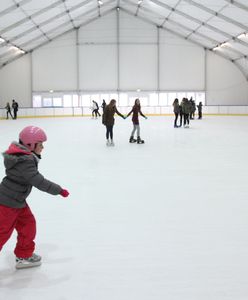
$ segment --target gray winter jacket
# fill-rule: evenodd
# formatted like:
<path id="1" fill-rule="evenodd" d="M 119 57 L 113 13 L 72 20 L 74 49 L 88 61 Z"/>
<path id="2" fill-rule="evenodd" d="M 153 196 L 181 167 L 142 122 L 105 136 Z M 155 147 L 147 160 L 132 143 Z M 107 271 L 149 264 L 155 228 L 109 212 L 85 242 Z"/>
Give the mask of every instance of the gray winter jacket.
<path id="1" fill-rule="evenodd" d="M 6 170 L 6 175 L 0 184 L 0 205 L 2 205 L 14 208 L 21 208 L 27 206 L 26 199 L 31 191 L 33 186 L 37 188 L 42 191 L 46 192 L 53 195 L 57 195 L 61 193 L 62 188 L 58 185 L 44 178 L 38 171 L 38 163 L 39 159 L 34 153 L 30 152 L 27 148 L 20 144 L 13 142 L 9 147 L 7 151 L 3 153 L 4 159 L 4 163 Z"/>

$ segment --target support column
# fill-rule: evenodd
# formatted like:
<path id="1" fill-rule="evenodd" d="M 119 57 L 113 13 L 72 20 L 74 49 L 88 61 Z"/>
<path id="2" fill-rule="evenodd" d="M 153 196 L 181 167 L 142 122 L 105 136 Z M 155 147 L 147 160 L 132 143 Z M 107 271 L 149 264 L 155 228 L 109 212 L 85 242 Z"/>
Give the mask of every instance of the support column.
<path id="1" fill-rule="evenodd" d="M 116 14 L 117 20 L 116 18 L 117 25 L 116 23 L 117 33 L 116 31 L 117 39 L 117 62 L 116 60 L 117 66 L 117 90 L 118 96 L 119 98 L 120 82 L 120 27 L 119 12 L 120 10 L 118 6 L 116 9 Z"/>
<path id="2" fill-rule="evenodd" d="M 76 84 L 76 88 L 78 97 L 79 97 L 80 91 L 80 87 L 79 78 L 80 74 L 79 67 L 79 30 L 77 27 L 76 32 L 76 82 L 77 80 Z"/>
<path id="3" fill-rule="evenodd" d="M 207 101 L 208 103 L 207 98 L 207 50 L 208 49 L 204 48 L 204 55 L 205 53 L 204 58 L 204 82 L 205 98 L 205 105 L 207 105 Z"/>
<path id="4" fill-rule="evenodd" d="M 157 26 L 157 92 L 161 91 L 160 90 L 160 28 L 161 27 Z"/>
<path id="5" fill-rule="evenodd" d="M 31 94 L 31 103 L 30 107 L 33 107 L 33 55 L 32 53 L 34 52 L 31 52 L 30 55 L 30 88 L 31 92 L 30 90 Z"/>

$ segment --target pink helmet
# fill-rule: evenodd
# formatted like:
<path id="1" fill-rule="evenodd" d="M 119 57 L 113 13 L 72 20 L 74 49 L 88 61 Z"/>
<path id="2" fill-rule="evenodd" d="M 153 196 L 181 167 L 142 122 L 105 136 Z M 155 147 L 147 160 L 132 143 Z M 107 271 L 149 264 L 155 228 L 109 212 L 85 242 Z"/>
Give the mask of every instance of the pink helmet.
<path id="1" fill-rule="evenodd" d="M 34 150 L 35 146 L 36 143 L 41 142 L 45 142 L 47 139 L 47 137 L 45 133 L 41 128 L 34 126 L 27 126 L 20 132 L 19 137 L 20 140 L 23 144 L 25 146 L 31 150 L 32 151 Z"/>

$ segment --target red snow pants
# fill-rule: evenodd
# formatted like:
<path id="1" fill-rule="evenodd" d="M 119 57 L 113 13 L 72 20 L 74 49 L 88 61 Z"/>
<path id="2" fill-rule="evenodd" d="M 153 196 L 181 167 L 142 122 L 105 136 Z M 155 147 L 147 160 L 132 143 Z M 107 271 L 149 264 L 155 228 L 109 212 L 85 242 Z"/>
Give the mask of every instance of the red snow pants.
<path id="1" fill-rule="evenodd" d="M 34 251 L 35 245 L 34 241 L 36 233 L 36 222 L 34 217 L 28 205 L 23 208 L 13 208 L 1 205 L 0 206 L 0 251 L 5 243 L 6 243 L 13 233 L 14 229 L 17 231 L 17 241 L 16 246 L 14 252 L 17 257 L 22 258 L 26 258 L 31 257 Z"/>

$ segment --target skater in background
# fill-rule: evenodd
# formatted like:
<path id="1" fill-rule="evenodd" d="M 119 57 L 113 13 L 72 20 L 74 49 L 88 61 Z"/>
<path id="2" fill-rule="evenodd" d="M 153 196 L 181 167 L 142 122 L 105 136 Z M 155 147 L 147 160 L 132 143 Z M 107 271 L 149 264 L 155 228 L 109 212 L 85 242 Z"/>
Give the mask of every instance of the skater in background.
<path id="1" fill-rule="evenodd" d="M 9 102 L 7 102 L 5 107 L 6 111 L 6 119 L 10 118 L 9 117 L 9 114 L 13 120 L 12 112 L 11 114 L 11 108 Z"/>
<path id="2" fill-rule="evenodd" d="M 14 115 L 13 119 L 17 119 L 17 114 L 19 106 L 17 102 L 13 99 L 12 102 L 12 106 Z"/>
<path id="3" fill-rule="evenodd" d="M 196 106 L 195 102 L 192 97 L 191 97 L 189 101 L 190 105 L 190 120 L 193 120 L 195 116 Z"/>
<path id="4" fill-rule="evenodd" d="M 106 106 L 106 103 L 104 99 L 103 98 L 102 106 L 101 104 L 102 110 L 103 113 Z"/>
<path id="5" fill-rule="evenodd" d="M 148 118 L 141 112 L 140 100 L 139 99 L 135 99 L 135 101 L 134 106 L 133 106 L 131 111 L 127 114 L 126 118 L 130 116 L 132 114 L 133 129 L 130 137 L 129 142 L 132 143 L 136 142 L 140 144 L 140 143 L 144 143 L 144 140 L 141 140 L 140 135 L 139 115 L 139 114 L 142 116 L 146 119 Z M 137 140 L 134 139 L 134 135 L 137 130 Z"/>
<path id="6" fill-rule="evenodd" d="M 180 124 L 179 127 L 182 127 L 183 121 L 183 117 L 182 104 L 182 100 L 179 106 L 179 115 L 180 119 L 178 120 L 180 120 Z"/>
<path id="7" fill-rule="evenodd" d="M 174 128 L 178 128 L 179 126 L 177 124 L 178 117 L 180 112 L 180 109 L 179 100 L 176 98 L 173 103 L 173 110 L 175 115 L 174 124 Z"/>
<path id="8" fill-rule="evenodd" d="M 199 105 L 197 105 L 198 111 L 198 119 L 202 119 L 202 105 L 203 107 L 202 102 L 199 102 Z"/>
<path id="9" fill-rule="evenodd" d="M 183 98 L 181 105 L 182 105 L 183 118 L 184 126 L 185 128 L 189 128 L 189 120 L 191 108 L 191 106 L 188 99 L 187 98 Z"/>
<path id="10" fill-rule="evenodd" d="M 93 104 L 92 109 L 92 118 L 94 118 L 94 115 L 97 120 L 97 116 L 101 116 L 101 114 L 99 112 L 99 107 L 97 102 L 93 100 L 92 99 Z"/>
<path id="11" fill-rule="evenodd" d="M 52 195 L 60 195 L 66 198 L 70 193 L 57 184 L 48 180 L 41 175 L 38 170 L 38 164 L 41 157 L 41 153 L 43 149 L 43 144 L 47 139 L 45 132 L 41 128 L 33 126 L 27 126 L 19 133 L 19 142 L 15 142 L 11 143 L 7 151 L 3 152 L 6 175 L 0 184 L 0 251 L 4 245 L 12 235 L 14 228 L 17 232 L 17 243 L 14 252 L 16 256 L 16 268 L 19 269 L 33 267 L 41 265 L 41 256 L 34 253 L 35 245 L 34 241 L 36 234 L 36 222 L 31 210 L 26 201 L 31 191 L 33 186 L 40 190 L 48 193 Z"/>
<path id="12" fill-rule="evenodd" d="M 109 146 L 114 146 L 113 135 L 113 131 L 114 121 L 115 123 L 114 115 L 115 113 L 122 117 L 124 119 L 126 118 L 117 110 L 116 105 L 116 100 L 114 99 L 112 99 L 108 105 L 106 105 L 102 118 L 102 122 L 106 127 L 106 145 Z"/>

